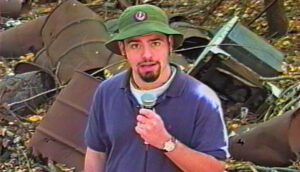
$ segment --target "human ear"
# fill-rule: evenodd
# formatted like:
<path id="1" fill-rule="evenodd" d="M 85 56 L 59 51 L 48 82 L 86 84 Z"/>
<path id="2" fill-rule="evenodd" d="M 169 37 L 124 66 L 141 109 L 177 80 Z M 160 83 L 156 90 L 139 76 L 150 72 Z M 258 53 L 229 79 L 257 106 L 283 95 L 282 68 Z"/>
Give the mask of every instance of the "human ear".
<path id="1" fill-rule="evenodd" d="M 172 36 L 168 36 L 169 49 L 170 53 L 173 51 L 173 47 L 174 41 Z"/>
<path id="2" fill-rule="evenodd" d="M 121 55 L 125 57 L 126 59 L 125 47 L 124 43 L 121 41 L 118 42 L 119 49 L 121 53 Z"/>

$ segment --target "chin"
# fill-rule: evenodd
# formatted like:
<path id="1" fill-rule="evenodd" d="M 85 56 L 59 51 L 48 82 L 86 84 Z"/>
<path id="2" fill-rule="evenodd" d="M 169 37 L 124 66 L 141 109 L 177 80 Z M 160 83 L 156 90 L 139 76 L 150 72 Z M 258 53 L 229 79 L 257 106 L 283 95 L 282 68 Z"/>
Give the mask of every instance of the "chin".
<path id="1" fill-rule="evenodd" d="M 152 83 L 158 80 L 159 76 L 159 74 L 155 75 L 156 74 L 152 74 L 148 75 L 140 76 L 143 81 L 148 83 Z"/>

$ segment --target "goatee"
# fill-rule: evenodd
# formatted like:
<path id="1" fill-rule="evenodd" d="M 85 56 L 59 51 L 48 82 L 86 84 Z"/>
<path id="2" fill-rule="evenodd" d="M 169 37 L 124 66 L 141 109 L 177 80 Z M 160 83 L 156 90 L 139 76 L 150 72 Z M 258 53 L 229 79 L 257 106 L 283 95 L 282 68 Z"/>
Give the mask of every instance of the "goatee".
<path id="1" fill-rule="evenodd" d="M 140 70 L 138 73 L 141 79 L 145 82 L 150 83 L 155 81 L 159 78 L 160 74 L 161 68 L 160 64 L 157 61 L 156 63 L 154 62 L 153 61 L 151 65 L 158 65 L 158 69 L 154 71 L 149 71 L 145 73 L 140 72 Z M 144 63 L 140 65 L 145 65 L 145 63 Z M 149 61 L 148 64 L 146 65 L 149 65 Z"/>
<path id="2" fill-rule="evenodd" d="M 148 72 L 147 74 L 143 75 L 140 74 L 140 76 L 143 81 L 148 83 L 153 82 L 157 80 L 159 76 L 159 74 L 155 74 L 155 72 Z"/>

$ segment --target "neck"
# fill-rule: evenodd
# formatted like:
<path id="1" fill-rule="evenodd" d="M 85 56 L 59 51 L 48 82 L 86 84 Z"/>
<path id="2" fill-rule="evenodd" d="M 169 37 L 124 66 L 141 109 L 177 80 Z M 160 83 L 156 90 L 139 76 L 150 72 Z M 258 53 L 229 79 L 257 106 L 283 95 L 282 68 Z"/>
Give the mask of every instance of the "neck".
<path id="1" fill-rule="evenodd" d="M 157 88 L 161 86 L 166 82 L 168 81 L 171 75 L 171 68 L 169 64 L 164 71 L 163 70 L 161 74 L 156 81 L 152 82 L 149 83 L 144 81 L 138 76 L 134 74 L 132 75 L 132 79 L 134 86 L 141 90 L 148 90 Z"/>

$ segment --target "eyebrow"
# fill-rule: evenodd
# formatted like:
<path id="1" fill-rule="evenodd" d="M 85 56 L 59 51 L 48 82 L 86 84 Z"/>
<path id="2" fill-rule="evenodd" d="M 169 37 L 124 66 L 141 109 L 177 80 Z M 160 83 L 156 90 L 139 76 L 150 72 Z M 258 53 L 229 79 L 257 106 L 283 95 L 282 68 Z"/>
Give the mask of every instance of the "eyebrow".
<path id="1" fill-rule="evenodd" d="M 141 42 L 139 40 L 132 38 L 132 39 L 127 41 L 127 43 L 137 42 Z M 160 38 L 152 38 L 154 39 L 150 39 L 149 42 L 156 41 L 161 41 L 164 39 Z"/>

